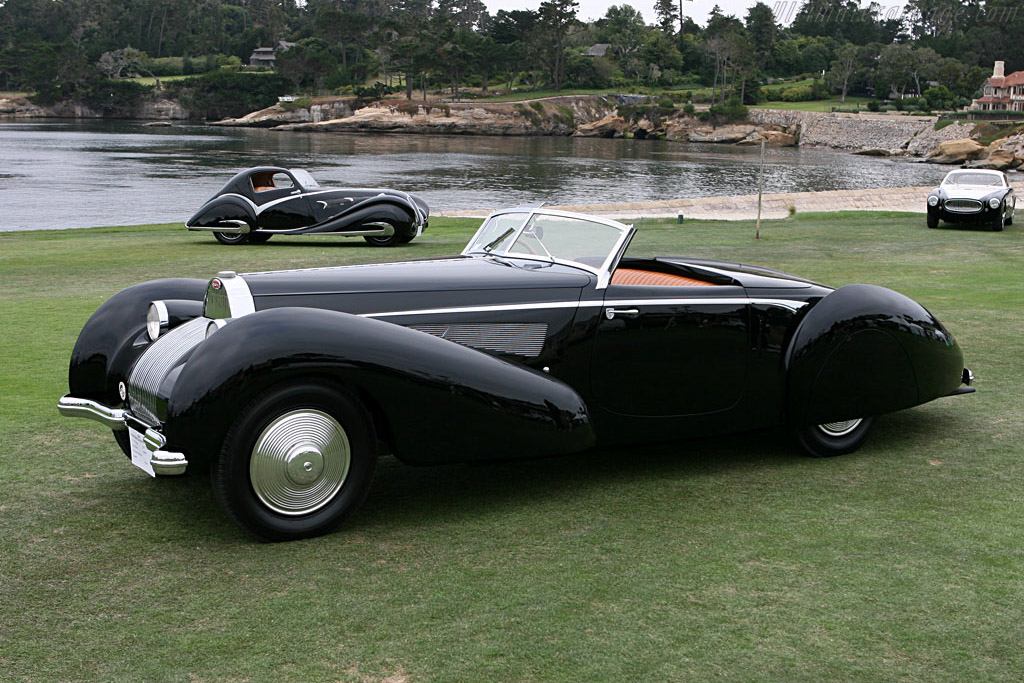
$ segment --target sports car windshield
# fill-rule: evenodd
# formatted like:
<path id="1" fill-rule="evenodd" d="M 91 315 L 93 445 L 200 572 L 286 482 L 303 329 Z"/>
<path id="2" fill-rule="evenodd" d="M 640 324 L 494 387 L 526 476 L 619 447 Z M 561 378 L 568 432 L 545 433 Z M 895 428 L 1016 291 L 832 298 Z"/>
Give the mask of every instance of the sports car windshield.
<path id="1" fill-rule="evenodd" d="M 977 173 L 967 172 L 950 173 L 943 182 L 943 185 L 962 185 L 981 186 L 1004 187 L 1002 177 L 994 174 Z"/>
<path id="2" fill-rule="evenodd" d="M 496 255 L 579 265 L 596 272 L 606 268 L 630 233 L 628 226 L 611 221 L 606 221 L 550 210 L 504 212 L 492 215 L 480 228 L 463 253 Z"/>

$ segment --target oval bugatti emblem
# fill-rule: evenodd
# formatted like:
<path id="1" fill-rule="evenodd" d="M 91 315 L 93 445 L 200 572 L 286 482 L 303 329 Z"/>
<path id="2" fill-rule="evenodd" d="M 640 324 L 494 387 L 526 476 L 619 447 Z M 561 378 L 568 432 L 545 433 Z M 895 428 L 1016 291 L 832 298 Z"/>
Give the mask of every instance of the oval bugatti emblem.
<path id="1" fill-rule="evenodd" d="M 211 283 L 211 287 L 215 290 L 219 290 L 222 286 L 222 282 L 218 279 L 214 278 Z"/>
<path id="2" fill-rule="evenodd" d="M 118 392 L 120 397 L 122 401 L 126 400 L 127 395 L 127 391 L 125 383 L 123 381 L 118 383 Z"/>

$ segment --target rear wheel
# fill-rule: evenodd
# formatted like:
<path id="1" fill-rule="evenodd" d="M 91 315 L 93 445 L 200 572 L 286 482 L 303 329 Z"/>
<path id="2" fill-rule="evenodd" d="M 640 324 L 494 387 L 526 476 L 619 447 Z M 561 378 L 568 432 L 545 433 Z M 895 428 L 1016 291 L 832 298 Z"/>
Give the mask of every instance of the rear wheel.
<path id="1" fill-rule="evenodd" d="M 931 229 L 936 229 L 939 224 L 939 218 L 937 214 L 928 213 L 927 218 L 927 227 Z"/>
<path id="2" fill-rule="evenodd" d="M 212 473 L 213 488 L 219 503 L 236 524 L 257 538 L 269 541 L 284 541 L 321 535 L 332 530 L 359 507 L 367 495 L 376 464 L 369 419 L 360 405 L 343 392 L 316 383 L 303 383 L 270 390 L 252 401 L 241 413 L 225 439 L 221 453 Z"/>
<path id="3" fill-rule="evenodd" d="M 214 236 L 217 240 L 219 242 L 226 245 L 239 245 L 244 244 L 250 241 L 250 234 L 236 233 L 214 232 Z"/>
<path id="4" fill-rule="evenodd" d="M 802 448 L 810 455 L 814 457 L 831 457 L 851 453 L 860 448 L 866 440 L 874 423 L 874 417 L 866 417 L 849 420 L 802 427 L 794 429 L 794 435 Z"/>

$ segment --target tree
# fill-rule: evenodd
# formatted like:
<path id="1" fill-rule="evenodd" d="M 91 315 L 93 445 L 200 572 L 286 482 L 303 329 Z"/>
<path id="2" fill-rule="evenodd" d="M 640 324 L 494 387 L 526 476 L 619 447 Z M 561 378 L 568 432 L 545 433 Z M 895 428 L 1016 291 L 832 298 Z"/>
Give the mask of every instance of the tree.
<path id="1" fill-rule="evenodd" d="M 640 49 L 643 44 L 646 32 L 646 28 L 641 13 L 627 3 L 619 6 L 614 5 L 609 7 L 604 17 L 597 21 L 598 35 L 601 42 L 612 44 L 616 52 L 623 56 L 628 56 Z"/>
<path id="2" fill-rule="evenodd" d="M 840 91 L 840 102 L 844 104 L 846 98 L 851 78 L 859 67 L 860 59 L 860 48 L 851 43 L 846 43 L 835 51 L 836 59 L 831 62 L 830 68 L 826 74 L 825 80 L 831 87 Z"/>
<path id="3" fill-rule="evenodd" d="M 776 36 L 776 29 L 774 13 L 770 7 L 762 2 L 758 2 L 748 10 L 746 17 L 746 30 L 755 55 L 759 58 L 764 69 L 771 68 Z"/>
<path id="4" fill-rule="evenodd" d="M 540 4 L 539 13 L 543 23 L 549 31 L 549 35 L 553 42 L 552 77 L 556 91 L 561 90 L 564 74 L 565 54 L 564 45 L 566 33 L 569 27 L 575 20 L 579 4 L 576 0 L 547 0 Z"/>
<path id="5" fill-rule="evenodd" d="M 658 20 L 658 26 L 666 35 L 670 35 L 674 33 L 676 23 L 680 21 L 681 13 L 681 7 L 677 7 L 675 0 L 656 0 L 655 5 L 655 14 Z"/>
<path id="6" fill-rule="evenodd" d="M 914 60 L 912 46 L 905 44 L 891 44 L 884 47 L 880 54 L 878 62 L 878 76 L 882 89 L 876 85 L 877 90 L 884 89 L 888 92 L 894 92 L 903 97 L 909 80 Z"/>
<path id="7" fill-rule="evenodd" d="M 319 88 L 324 79 L 336 72 L 338 67 L 337 61 L 326 42 L 317 38 L 307 38 L 288 49 L 278 53 L 276 59 L 276 71 L 293 83 L 294 87 L 298 89 L 304 84 L 311 84 Z"/>

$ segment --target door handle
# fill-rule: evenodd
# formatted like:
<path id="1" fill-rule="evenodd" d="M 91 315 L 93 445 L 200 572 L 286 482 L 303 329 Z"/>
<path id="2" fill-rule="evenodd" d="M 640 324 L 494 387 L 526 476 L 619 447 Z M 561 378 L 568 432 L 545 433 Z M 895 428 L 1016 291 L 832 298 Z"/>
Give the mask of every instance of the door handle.
<path id="1" fill-rule="evenodd" d="M 640 313 L 639 309 L 635 308 L 622 309 L 610 308 L 605 308 L 605 315 L 608 320 L 612 320 L 617 317 L 632 318 L 638 317 Z"/>

